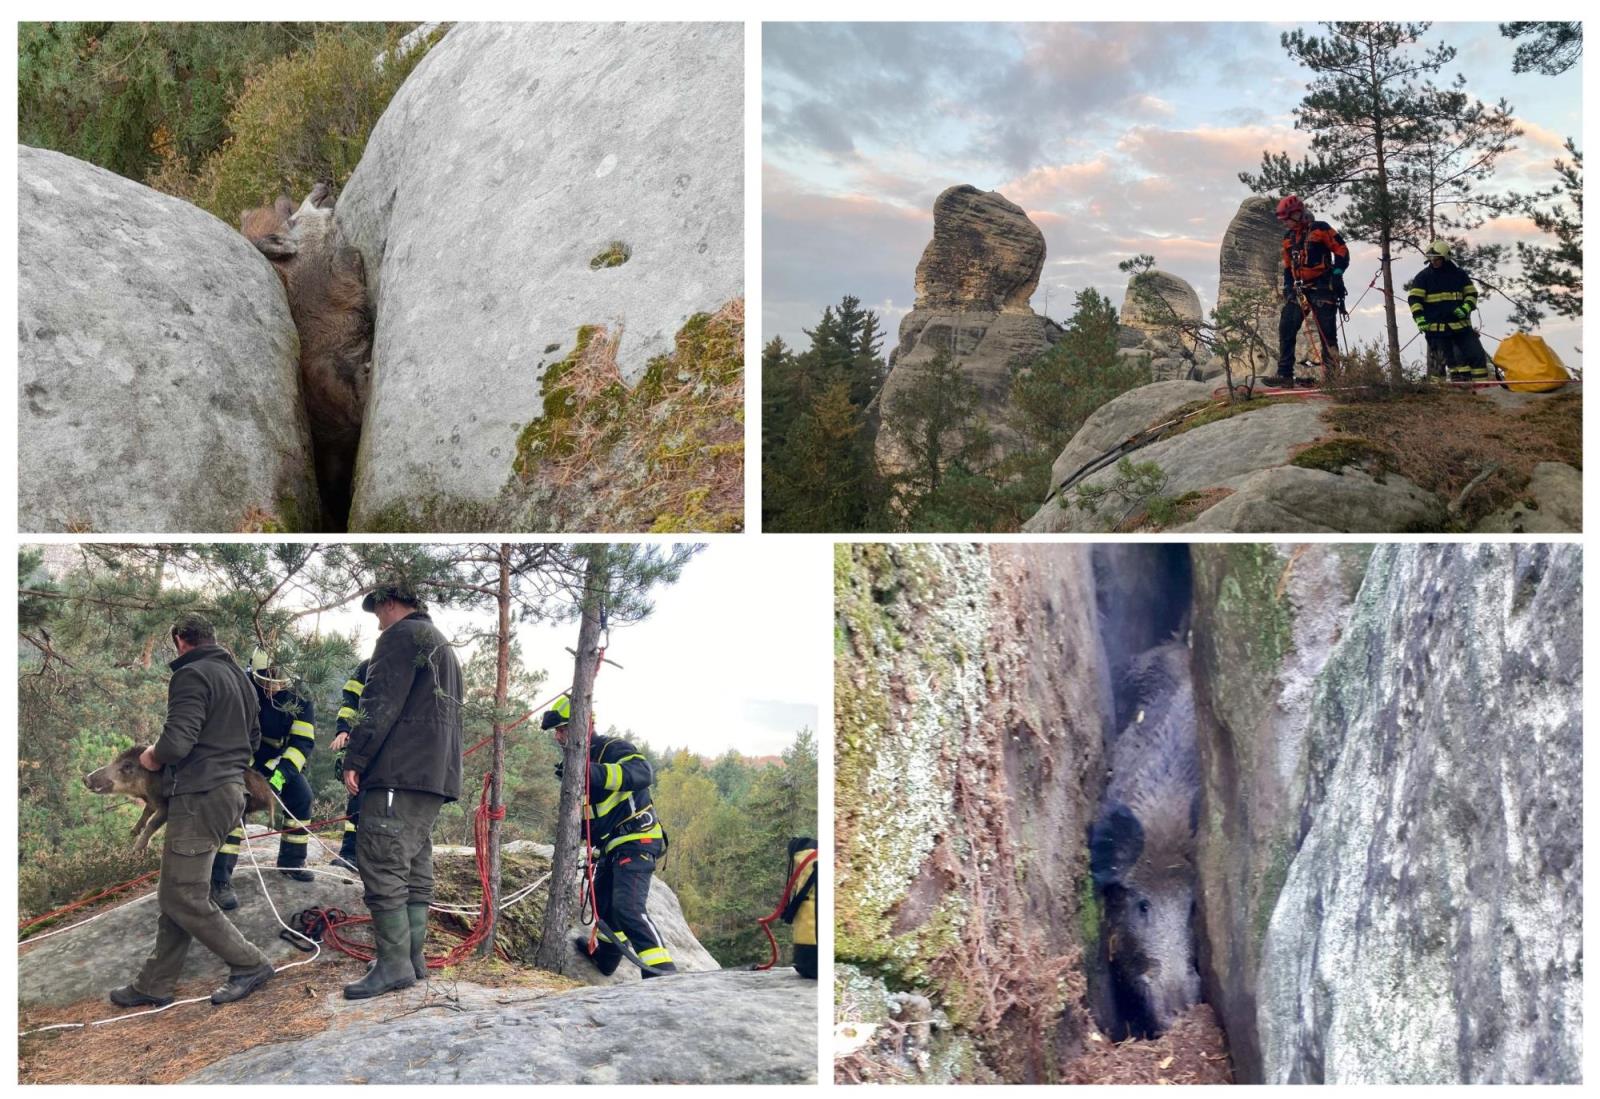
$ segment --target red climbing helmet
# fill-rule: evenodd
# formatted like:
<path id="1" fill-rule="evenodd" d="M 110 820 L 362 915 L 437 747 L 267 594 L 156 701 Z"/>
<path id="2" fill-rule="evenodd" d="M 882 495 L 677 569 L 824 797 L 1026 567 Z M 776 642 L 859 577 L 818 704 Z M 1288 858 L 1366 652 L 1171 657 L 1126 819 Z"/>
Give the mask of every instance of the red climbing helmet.
<path id="1" fill-rule="evenodd" d="M 1305 207 L 1298 195 L 1288 195 L 1279 201 L 1276 208 L 1276 217 L 1281 221 L 1299 221 L 1305 212 Z"/>

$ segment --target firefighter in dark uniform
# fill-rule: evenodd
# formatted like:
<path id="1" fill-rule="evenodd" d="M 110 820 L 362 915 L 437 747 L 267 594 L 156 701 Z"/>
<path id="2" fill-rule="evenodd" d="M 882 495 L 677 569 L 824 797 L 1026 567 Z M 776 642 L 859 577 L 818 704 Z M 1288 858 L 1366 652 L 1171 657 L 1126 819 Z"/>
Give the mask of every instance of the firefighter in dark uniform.
<path id="1" fill-rule="evenodd" d="M 336 722 L 336 735 L 331 744 L 334 754 L 335 773 L 343 774 L 346 750 L 351 732 L 359 712 L 360 703 L 368 673 L 369 661 L 364 659 L 350 675 L 343 687 Z M 343 834 L 339 854 L 333 861 L 335 866 L 354 872 L 356 867 L 360 795 L 349 795 L 347 802 Z"/>
<path id="2" fill-rule="evenodd" d="M 603 929 L 595 953 L 589 958 L 604 975 L 612 974 L 624 957 L 618 943 L 628 946 L 643 964 L 642 975 L 647 978 L 678 972 L 660 934 L 646 912 L 649 890 L 657 859 L 665 852 L 665 834 L 652 806 L 649 790 L 654 778 L 652 764 L 630 743 L 618 737 L 594 735 L 589 744 L 586 819 L 593 821 L 590 838 L 595 848 L 594 901 L 597 919 L 610 929 L 618 942 L 608 941 Z M 564 746 L 570 729 L 570 699 L 563 695 L 542 717 L 542 728 L 552 731 L 557 743 Z"/>
<path id="3" fill-rule="evenodd" d="M 314 881 L 314 874 L 305 868 L 310 834 L 308 829 L 313 793 L 304 773 L 315 746 L 314 710 L 311 701 L 292 689 L 290 681 L 258 650 L 251 660 L 249 679 L 254 687 L 262 735 L 253 760 L 253 767 L 266 778 L 288 814 L 280 840 L 276 865 L 283 874 L 300 882 Z M 239 901 L 231 883 L 245 834 L 242 821 L 231 831 L 212 864 L 212 897 L 223 910 L 237 909 Z"/>
<path id="4" fill-rule="evenodd" d="M 1488 357 L 1471 324 L 1471 314 L 1477 303 L 1477 290 L 1471 278 L 1451 260 L 1451 246 L 1446 240 L 1435 240 L 1427 249 L 1428 264 L 1408 285 L 1408 303 L 1415 322 L 1426 338 L 1428 349 L 1428 374 L 1439 376 L 1448 374 L 1451 380 L 1489 380 Z"/>
<path id="5" fill-rule="evenodd" d="M 1284 302 L 1280 315 L 1279 338 L 1279 358 L 1276 377 L 1257 381 L 1268 388 L 1293 386 L 1296 340 L 1306 317 L 1301 305 L 1302 293 L 1312 309 L 1320 336 L 1319 358 L 1326 371 L 1338 364 L 1337 314 L 1344 294 L 1343 274 L 1349 263 L 1349 251 L 1342 236 L 1326 222 L 1315 220 L 1298 196 L 1290 195 L 1281 200 L 1276 209 L 1276 217 L 1285 230 L 1282 241 Z"/>

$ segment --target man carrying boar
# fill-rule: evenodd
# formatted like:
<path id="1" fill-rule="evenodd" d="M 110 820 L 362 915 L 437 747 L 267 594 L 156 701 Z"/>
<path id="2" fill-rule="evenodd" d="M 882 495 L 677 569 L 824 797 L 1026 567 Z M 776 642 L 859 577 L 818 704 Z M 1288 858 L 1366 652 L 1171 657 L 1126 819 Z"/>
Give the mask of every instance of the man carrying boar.
<path id="1" fill-rule="evenodd" d="M 286 810 L 287 818 L 279 842 L 277 869 L 286 876 L 301 882 L 314 881 L 314 874 L 305 868 L 313 792 L 304 773 L 315 747 L 314 707 L 310 699 L 300 694 L 259 649 L 251 659 L 249 675 L 258 709 L 261 737 L 252 766 L 267 779 L 275 797 Z M 242 820 L 228 836 L 212 867 L 212 897 L 225 912 L 237 908 L 240 902 L 231 882 L 245 834 Z"/>
<path id="2" fill-rule="evenodd" d="M 1453 380 L 1489 380 L 1487 355 L 1471 324 L 1471 314 L 1477 303 L 1477 289 L 1471 278 L 1451 260 L 1451 245 L 1443 239 L 1432 241 L 1426 252 L 1428 264 L 1408 285 L 1408 303 L 1415 322 L 1427 341 L 1429 375 L 1443 375 L 1447 372 Z"/>
<path id="3" fill-rule="evenodd" d="M 170 665 L 168 708 L 162 736 L 139 757 L 147 771 L 161 771 L 163 791 L 169 801 L 157 896 L 160 913 L 155 946 L 132 984 L 112 990 L 108 999 L 119 1007 L 164 1006 L 173 1002 L 176 987 L 191 941 L 196 939 L 230 965 L 229 980 L 210 995 L 214 1005 L 243 999 L 273 976 L 274 969 L 261 950 L 247 941 L 210 898 L 211 865 L 226 836 L 243 815 L 247 797 L 243 776 L 260 738 L 257 704 L 248 678 L 228 651 L 216 642 L 213 626 L 199 614 L 186 614 L 170 630 L 178 655 Z"/>
<path id="4" fill-rule="evenodd" d="M 366 998 L 408 987 L 427 976 L 423 949 L 433 886 L 431 831 L 443 804 L 460 796 L 463 761 L 462 673 L 452 647 L 432 622 L 414 591 L 402 582 L 379 585 L 365 597 L 362 609 L 377 616 L 380 635 L 368 666 L 358 714 L 346 748 L 343 776 L 348 792 L 360 795 L 357 865 L 372 920 L 377 956 L 363 979 L 343 987 L 346 999 Z"/>
<path id="5" fill-rule="evenodd" d="M 623 957 L 622 945 L 629 947 L 644 966 L 642 974 L 645 978 L 678 973 L 661 935 L 647 914 L 647 900 L 656 862 L 665 850 L 665 834 L 654 810 L 649 790 L 654 778 L 652 764 L 632 744 L 618 737 L 595 735 L 588 751 L 586 819 L 593 820 L 591 839 L 599 859 L 594 878 L 595 916 L 610 928 L 617 941 L 608 941 L 603 933 L 591 960 L 604 976 L 614 973 Z M 542 717 L 542 728 L 550 730 L 557 744 L 564 746 L 570 733 L 571 700 L 563 694 Z M 556 773 L 562 775 L 563 763 L 556 764 Z"/>

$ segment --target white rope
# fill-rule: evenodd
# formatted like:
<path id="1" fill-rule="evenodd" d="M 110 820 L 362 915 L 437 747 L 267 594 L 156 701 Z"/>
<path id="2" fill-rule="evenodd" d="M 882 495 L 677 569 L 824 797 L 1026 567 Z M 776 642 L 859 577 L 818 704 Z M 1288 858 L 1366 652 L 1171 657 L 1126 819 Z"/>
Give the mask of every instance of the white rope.
<path id="1" fill-rule="evenodd" d="M 157 894 L 154 889 L 150 892 L 115 905 L 87 918 L 67 926 L 28 937 L 17 942 L 19 949 L 53 936 L 73 930 L 93 922 L 122 908 L 154 898 Z"/>

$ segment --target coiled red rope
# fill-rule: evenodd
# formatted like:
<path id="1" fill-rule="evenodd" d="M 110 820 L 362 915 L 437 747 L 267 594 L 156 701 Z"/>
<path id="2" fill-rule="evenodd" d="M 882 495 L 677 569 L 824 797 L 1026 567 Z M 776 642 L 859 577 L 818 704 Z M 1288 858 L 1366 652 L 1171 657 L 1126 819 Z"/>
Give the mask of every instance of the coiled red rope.
<path id="1" fill-rule="evenodd" d="M 780 917 L 790 901 L 795 886 L 807 869 L 813 865 L 816 859 L 817 852 L 813 849 L 792 872 L 786 884 L 781 898 L 777 906 L 771 914 L 756 921 L 769 941 L 770 951 L 769 960 L 764 964 L 754 965 L 752 969 L 760 971 L 770 970 L 778 962 L 779 952 L 777 942 L 769 926 Z"/>

